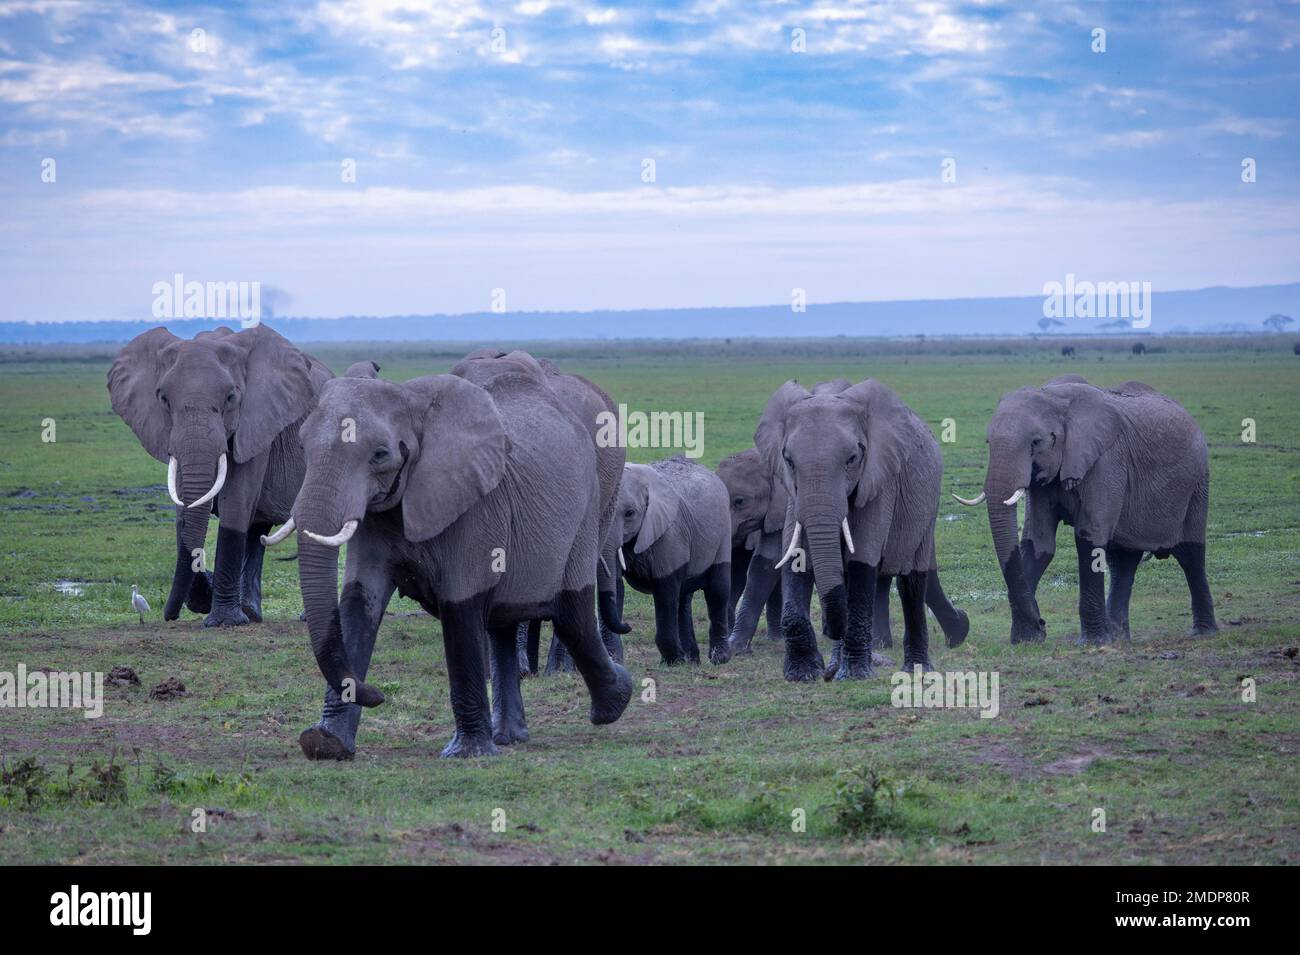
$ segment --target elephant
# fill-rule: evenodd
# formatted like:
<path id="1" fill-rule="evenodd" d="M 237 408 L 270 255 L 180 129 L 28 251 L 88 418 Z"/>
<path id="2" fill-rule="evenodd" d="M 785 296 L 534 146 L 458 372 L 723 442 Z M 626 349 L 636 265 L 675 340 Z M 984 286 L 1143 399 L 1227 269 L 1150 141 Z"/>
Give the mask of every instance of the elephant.
<path id="1" fill-rule="evenodd" d="M 615 574 L 612 569 L 615 558 L 614 546 L 608 543 L 616 502 L 618 486 L 626 459 L 626 448 L 617 443 L 598 440 L 601 414 L 617 415 L 617 408 L 610 397 L 598 386 L 581 376 L 562 373 L 550 360 L 536 358 L 524 351 L 505 352 L 489 348 L 470 353 L 453 368 L 451 373 L 482 385 L 501 374 L 524 373 L 535 375 L 546 384 L 589 430 L 595 451 L 600 493 L 599 539 L 606 550 L 597 566 L 597 589 L 601 638 L 612 658 L 622 663 L 624 649 L 620 637 L 632 629 L 622 621 Z M 537 650 L 540 637 L 540 620 L 520 625 L 517 639 L 523 650 L 520 659 L 522 672 L 537 672 Z M 562 641 L 552 637 L 546 672 L 573 671 L 573 662 Z"/>
<path id="2" fill-rule="evenodd" d="M 934 538 L 943 461 L 939 446 L 928 426 L 889 387 L 869 378 L 853 386 L 842 380 L 808 390 L 792 379 L 777 389 L 766 406 L 755 433 L 756 446 L 789 495 L 783 533 L 782 618 L 786 647 L 783 671 L 788 681 L 863 679 L 873 675 L 872 648 L 881 578 L 897 577 L 904 621 L 904 670 L 916 666 L 931 669 L 925 608 L 926 593 L 933 587 L 935 611 L 944 626 L 964 638 L 970 624 L 966 613 L 951 606 L 938 583 Z M 808 615 L 814 583 L 820 597 L 829 637 L 840 644 L 832 672 L 825 668 Z M 811 562 L 811 575 L 801 564 Z M 806 557 L 800 545 L 806 536 Z"/>
<path id="3" fill-rule="evenodd" d="M 163 611 L 164 620 L 177 620 L 182 605 L 205 615 L 204 626 L 242 625 L 262 619 L 261 575 L 264 552 L 261 537 L 289 516 L 305 467 L 297 427 L 313 406 L 320 387 L 334 376 L 326 367 L 264 324 L 236 332 L 224 326 L 184 341 L 161 326 L 140 334 L 122 349 L 109 371 L 107 384 L 113 410 L 128 424 L 148 453 L 168 466 L 168 489 L 176 509 L 176 561 L 171 590 Z M 219 516 L 215 569 L 211 576 L 199 566 L 211 511 Z"/>
<path id="4" fill-rule="evenodd" d="M 1205 546 L 1209 491 L 1208 451 L 1205 437 L 1194 419 L 1177 401 L 1140 382 L 1130 381 L 1110 390 L 1096 387 L 1077 374 L 1051 379 L 1042 388 L 1025 387 L 1002 397 L 987 429 L 989 456 L 983 492 L 973 500 L 957 499 L 970 507 L 986 503 L 990 529 L 1012 612 L 1011 643 L 1045 640 L 1046 630 L 1036 599 L 1036 588 L 1054 555 L 1057 529 L 1061 521 L 1074 528 L 1079 571 L 1081 641 L 1098 644 L 1129 637 L 1128 607 L 1136 568 L 1147 550 L 1159 558 L 1174 557 L 1182 568 L 1190 591 L 1194 635 L 1218 631 L 1205 570 Z M 1016 503 L 1025 499 L 1024 532 L 1017 543 Z M 1103 554 L 1110 573 L 1110 591 L 1107 597 L 1099 561 Z"/>
<path id="5" fill-rule="evenodd" d="M 767 463 L 755 447 L 725 458 L 716 471 L 727 487 L 730 500 L 732 524 L 732 576 L 730 642 L 732 653 L 748 653 L 765 603 L 769 639 L 781 640 L 780 622 L 781 604 L 780 572 L 775 566 L 782 553 L 782 533 L 787 503 L 784 485 L 768 471 Z M 935 570 L 927 577 L 926 602 L 939 620 L 949 648 L 961 645 L 969 631 L 969 618 L 963 613 L 952 614 Z M 873 650 L 892 647 L 889 613 L 890 576 L 878 576 L 873 619 Z M 837 383 L 824 383 L 813 388 L 814 395 L 821 388 Z M 837 671 L 839 661 L 833 657 L 832 663 Z M 823 620 L 823 634 L 828 633 Z"/>
<path id="6" fill-rule="evenodd" d="M 704 590 L 709 619 L 709 659 L 717 665 L 731 658 L 727 640 L 730 581 L 731 528 L 726 487 L 711 470 L 680 455 L 647 465 L 626 464 L 618 495 L 618 511 L 611 531 L 617 543 L 616 553 L 625 579 L 634 589 L 652 596 L 655 610 L 656 642 L 663 662 L 669 665 L 701 661 L 690 609 L 695 591 Z"/>
<path id="7" fill-rule="evenodd" d="M 322 718 L 300 735 L 300 747 L 309 759 L 352 759 L 361 708 L 381 705 L 384 694 L 364 682 L 384 611 L 395 590 L 441 620 L 455 729 L 443 757 L 485 756 L 528 738 L 515 651 L 518 623 L 550 618 L 590 689 L 590 720 L 599 726 L 619 719 L 633 692 L 630 675 L 607 654 L 597 631 L 594 604 L 600 500 L 594 449 L 587 428 L 534 373 L 495 374 L 482 386 L 457 375 L 434 375 L 397 383 L 370 378 L 337 378 L 323 385 L 315 408 L 299 429 L 308 467 L 290 521 L 274 538 L 298 532 L 300 581 L 313 652 L 328 686 Z M 337 589 L 338 548 L 348 543 L 342 598 Z M 485 646 L 491 640 L 493 698 L 488 703 Z"/>

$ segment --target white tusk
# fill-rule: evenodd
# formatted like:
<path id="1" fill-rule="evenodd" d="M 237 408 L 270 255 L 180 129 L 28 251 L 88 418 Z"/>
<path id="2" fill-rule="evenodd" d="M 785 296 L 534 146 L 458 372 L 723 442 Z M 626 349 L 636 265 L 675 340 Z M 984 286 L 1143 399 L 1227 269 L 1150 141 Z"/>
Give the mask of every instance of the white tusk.
<path id="1" fill-rule="evenodd" d="M 1013 506 L 1017 504 L 1025 494 L 1025 488 L 1019 488 L 1011 497 L 1003 503 L 1008 506 Z"/>
<path id="2" fill-rule="evenodd" d="M 986 494 L 982 491 L 976 499 L 966 499 L 959 496 L 954 493 L 950 492 L 953 498 L 960 503 L 966 506 L 977 506 L 983 503 L 986 498 Z"/>
<path id="3" fill-rule="evenodd" d="M 260 540 L 261 544 L 265 547 L 273 546 L 281 542 L 295 530 L 295 521 L 291 516 L 285 524 L 278 530 L 270 535 L 261 535 Z"/>
<path id="4" fill-rule="evenodd" d="M 333 536 L 322 536 L 306 530 L 302 531 L 310 538 L 322 544 L 333 547 L 339 547 L 350 539 L 356 531 L 358 524 L 358 520 L 349 520 L 344 523 L 340 531 Z"/>
<path id="5" fill-rule="evenodd" d="M 188 506 L 190 508 L 198 507 L 208 502 L 220 493 L 225 481 L 227 473 L 227 457 L 225 453 L 222 453 L 218 460 L 218 469 L 215 482 L 211 489 L 203 496 Z"/>
<path id="6" fill-rule="evenodd" d="M 176 505 L 181 507 L 185 506 L 178 494 L 176 481 L 178 468 L 178 462 L 174 456 L 169 456 L 169 460 L 167 477 L 168 491 L 171 498 Z"/>
<path id="7" fill-rule="evenodd" d="M 618 555 L 619 563 L 623 571 L 627 570 L 626 562 L 622 545 L 618 549 Z"/>
<path id="8" fill-rule="evenodd" d="M 854 554 L 855 550 L 854 543 L 851 534 L 847 517 L 842 520 L 842 532 L 850 554 Z"/>
<path id="9" fill-rule="evenodd" d="M 790 545 L 787 551 L 780 561 L 775 565 L 775 569 L 779 569 L 787 563 L 797 550 L 802 528 L 800 523 L 796 521 Z"/>

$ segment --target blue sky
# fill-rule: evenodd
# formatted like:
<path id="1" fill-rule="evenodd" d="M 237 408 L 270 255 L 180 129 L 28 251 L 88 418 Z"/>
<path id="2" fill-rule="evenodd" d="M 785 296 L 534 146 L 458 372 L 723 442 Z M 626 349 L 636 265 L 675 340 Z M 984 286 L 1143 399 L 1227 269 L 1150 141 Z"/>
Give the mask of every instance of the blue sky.
<path id="1" fill-rule="evenodd" d="M 166 4 L 0 0 L 0 321 L 149 318 L 153 284 L 178 272 L 198 281 L 256 281 L 284 292 L 281 311 L 305 316 L 482 311 L 501 287 L 510 310 L 776 304 L 803 287 L 809 302 L 1031 294 L 1064 277 L 1152 282 L 1157 290 L 1297 281 L 1300 266 L 1300 2 L 1005 3 L 1001 2 L 675 2 L 648 3 L 335 0 L 300 4 Z M 1257 182 L 1240 181 L 1244 157 L 1257 161 Z M 1092 52 L 1094 28 L 1105 29 L 1105 53 Z M 341 181 L 345 159 L 356 160 L 356 182 Z M 55 160 L 56 181 L 42 182 L 43 160 Z M 955 161 L 956 182 L 940 177 L 947 158 Z M 655 182 L 643 182 L 644 160 L 655 161 Z M 804 31 L 805 52 L 791 50 L 795 29 Z"/>

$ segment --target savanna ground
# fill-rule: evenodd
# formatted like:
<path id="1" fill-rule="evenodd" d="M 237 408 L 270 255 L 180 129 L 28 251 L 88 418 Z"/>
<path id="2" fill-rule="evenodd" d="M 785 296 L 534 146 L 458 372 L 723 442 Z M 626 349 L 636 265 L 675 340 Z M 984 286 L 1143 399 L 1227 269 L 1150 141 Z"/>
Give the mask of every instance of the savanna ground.
<path id="1" fill-rule="evenodd" d="M 1050 635 L 1045 645 L 1010 647 L 1007 608 L 982 509 L 964 509 L 944 495 L 937 529 L 941 571 L 950 596 L 972 616 L 970 639 L 955 652 L 931 635 L 938 669 L 998 671 L 1001 714 L 891 708 L 888 665 L 867 683 L 792 685 L 780 679 L 781 647 L 758 634 L 755 654 L 721 667 L 663 668 L 657 663 L 649 599 L 629 593 L 629 667 L 636 681 L 655 680 L 656 702 L 634 700 L 616 725 L 590 726 L 585 691 L 575 677 L 529 679 L 523 688 L 533 740 L 490 760 L 438 760 L 452 727 L 438 623 L 396 599 L 382 629 L 370 676 L 389 701 L 364 715 L 355 762 L 323 765 L 302 759 L 296 736 L 317 717 L 323 686 L 307 644 L 294 562 L 266 562 L 266 625 L 204 631 L 197 617 L 160 621 L 172 563 L 172 518 L 163 472 L 109 408 L 104 384 L 111 348 L 5 354 L 0 369 L 0 671 L 134 668 L 142 685 L 107 688 L 105 716 L 89 721 L 76 711 L 0 709 L 0 862 L 770 862 L 1291 863 L 1300 857 L 1300 376 L 1288 339 L 1232 340 L 1158 339 L 1156 353 L 1133 357 L 1124 342 L 1075 342 L 1080 357 L 1066 361 L 1054 343 L 859 342 L 545 346 L 534 349 L 595 380 L 630 408 L 705 412 L 704 464 L 748 446 L 764 401 L 783 380 L 875 376 L 896 389 L 938 432 L 945 417 L 956 421 L 956 441 L 945 445 L 945 487 L 974 494 L 983 479 L 985 425 L 1001 393 L 1072 370 L 1106 386 L 1137 377 L 1179 398 L 1210 438 L 1212 481 L 1208 566 L 1222 632 L 1191 639 L 1187 590 L 1174 560 L 1143 563 L 1132 600 L 1132 645 L 1094 650 L 1076 647 L 1076 575 L 1068 528 L 1039 594 Z M 390 379 L 448 370 L 463 347 L 369 345 L 312 348 L 337 371 L 360 357 L 376 357 Z M 128 607 L 133 582 L 156 608 L 143 626 Z M 174 676 L 188 695 L 151 700 L 149 689 Z M 207 833 L 190 832 L 194 808 L 206 810 Z M 1256 420 L 1257 442 L 1242 443 L 1243 418 Z M 1257 701 L 1243 702 L 1242 678 L 1255 680 Z M 45 418 L 55 419 L 56 441 L 41 441 Z M 806 813 L 806 832 L 791 831 L 795 809 Z M 1106 811 L 1106 832 L 1092 831 L 1096 808 Z M 705 631 L 703 600 L 696 600 L 697 631 Z M 504 810 L 505 831 L 493 831 L 494 810 Z M 651 461 L 658 452 L 633 449 L 632 460 Z"/>

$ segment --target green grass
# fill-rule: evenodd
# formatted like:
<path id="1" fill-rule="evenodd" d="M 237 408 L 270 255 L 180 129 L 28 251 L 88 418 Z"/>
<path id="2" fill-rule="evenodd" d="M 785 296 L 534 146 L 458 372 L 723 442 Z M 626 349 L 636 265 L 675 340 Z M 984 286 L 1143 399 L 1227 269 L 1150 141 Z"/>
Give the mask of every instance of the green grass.
<path id="1" fill-rule="evenodd" d="M 1040 590 L 1050 638 L 1044 646 L 1009 646 L 1009 619 L 983 513 L 943 500 L 938 527 L 939 562 L 950 597 L 972 615 L 969 641 L 950 652 L 934 629 L 938 668 L 999 672 L 1002 714 L 986 721 L 972 712 L 891 708 L 889 666 L 863 684 L 788 685 L 780 678 L 780 647 L 758 635 L 755 655 L 720 667 L 664 669 L 657 664 L 649 599 L 630 594 L 629 666 L 636 681 L 655 680 L 655 702 L 635 698 L 618 724 L 591 727 L 581 682 L 567 677 L 525 681 L 531 741 L 490 760 L 438 760 L 452 727 L 438 624 L 397 599 L 381 632 L 371 675 L 389 701 L 364 715 L 355 763 L 320 765 L 301 758 L 296 735 L 317 717 L 322 687 L 301 623 L 295 564 L 267 561 L 265 625 L 213 632 L 193 616 L 160 622 L 172 561 L 172 517 L 160 464 L 148 458 L 106 403 L 107 352 L 0 356 L 0 669 L 137 670 L 143 686 L 108 689 L 103 719 L 57 710 L 0 709 L 0 862 L 369 862 L 390 861 L 1284 863 L 1300 858 L 1300 665 L 1284 651 L 1300 642 L 1300 361 L 1270 339 L 1225 342 L 1166 340 L 1163 352 L 1138 358 L 1115 346 L 1086 346 L 1068 363 L 1049 345 L 859 342 L 536 347 L 634 408 L 705 412 L 705 464 L 749 445 L 762 404 L 781 381 L 874 376 L 895 388 L 938 432 L 945 417 L 956 421 L 957 441 L 945 445 L 945 486 L 972 493 L 982 481 L 985 425 L 1001 393 L 1072 370 L 1106 386 L 1137 377 L 1179 398 L 1201 423 L 1211 443 L 1210 575 L 1222 632 L 1213 638 L 1189 638 L 1187 589 L 1173 560 L 1142 564 L 1132 604 L 1132 646 L 1089 651 L 1074 646 L 1076 582 L 1067 537 Z M 360 345 L 316 350 L 335 369 L 375 356 L 391 379 L 447 370 L 464 349 Z M 141 627 L 128 607 L 133 582 L 154 602 L 154 617 Z M 148 689 L 174 675 L 190 693 L 172 701 L 150 700 Z M 206 834 L 189 831 L 195 807 L 211 812 Z M 1241 442 L 1242 418 L 1256 420 L 1258 442 Z M 1240 680 L 1257 681 L 1258 701 L 1242 702 Z M 57 441 L 41 441 L 44 418 L 55 419 Z M 1106 832 L 1090 830 L 1096 808 L 1106 810 Z M 806 832 L 791 831 L 795 811 L 806 817 Z M 494 810 L 504 810 L 505 831 L 493 831 Z M 633 449 L 632 460 L 651 461 L 658 452 Z"/>

